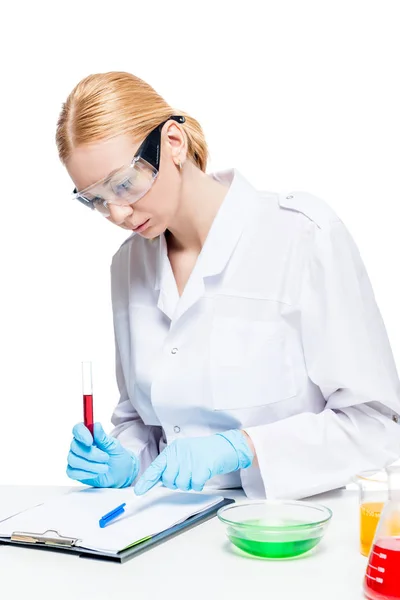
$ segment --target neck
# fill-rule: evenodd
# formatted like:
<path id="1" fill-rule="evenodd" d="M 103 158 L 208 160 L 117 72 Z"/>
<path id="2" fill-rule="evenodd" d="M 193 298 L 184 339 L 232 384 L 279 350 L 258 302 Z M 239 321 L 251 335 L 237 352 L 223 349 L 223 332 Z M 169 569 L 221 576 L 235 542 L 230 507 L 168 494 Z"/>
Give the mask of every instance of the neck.
<path id="1" fill-rule="evenodd" d="M 222 184 L 200 170 L 188 161 L 183 168 L 181 194 L 178 210 L 168 228 L 168 244 L 177 250 L 200 253 L 215 217 L 223 201 L 228 190 L 227 186 Z"/>

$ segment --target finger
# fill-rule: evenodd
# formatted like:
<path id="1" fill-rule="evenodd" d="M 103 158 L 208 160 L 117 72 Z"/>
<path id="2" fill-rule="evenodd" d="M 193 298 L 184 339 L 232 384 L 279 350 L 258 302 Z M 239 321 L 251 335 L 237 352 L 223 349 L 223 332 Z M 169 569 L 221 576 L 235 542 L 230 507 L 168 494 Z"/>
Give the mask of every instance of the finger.
<path id="1" fill-rule="evenodd" d="M 161 477 L 161 480 L 164 486 L 170 489 L 177 489 L 176 479 L 179 473 L 179 467 L 177 463 L 172 461 L 170 456 L 167 461 L 167 465 Z"/>
<path id="2" fill-rule="evenodd" d="M 192 478 L 191 486 L 191 490 L 199 492 L 203 491 L 205 483 L 199 480 L 195 481 L 194 482 Z"/>
<path id="3" fill-rule="evenodd" d="M 87 485 L 95 487 L 100 487 L 97 478 L 92 476 L 86 472 L 80 470 L 72 469 L 68 466 L 66 470 L 68 477 L 72 479 L 80 482 Z"/>
<path id="4" fill-rule="evenodd" d="M 83 423 L 80 423 L 75 425 L 72 431 L 74 438 L 78 441 L 85 446 L 90 447 L 93 443 L 93 438 L 90 432 L 85 426 Z"/>
<path id="5" fill-rule="evenodd" d="M 207 469 L 199 471 L 193 473 L 192 475 L 191 488 L 195 491 L 202 491 L 206 482 L 211 478 L 211 471 Z"/>
<path id="6" fill-rule="evenodd" d="M 191 473 L 187 473 L 179 471 L 179 473 L 175 480 L 175 487 L 183 491 L 189 491 L 191 488 Z"/>
<path id="7" fill-rule="evenodd" d="M 70 449 L 75 455 L 90 461 L 92 462 L 105 463 L 109 463 L 109 455 L 101 450 L 93 446 L 88 447 L 83 445 L 74 438 L 71 444 Z"/>
<path id="8" fill-rule="evenodd" d="M 135 493 L 138 495 L 142 495 L 146 493 L 157 484 L 161 477 L 166 467 L 167 463 L 165 449 L 153 462 L 147 469 L 144 473 L 140 478 L 134 488 Z"/>
<path id="9" fill-rule="evenodd" d="M 76 469 L 87 472 L 90 475 L 95 475 L 104 474 L 108 472 L 109 468 L 108 464 L 87 461 L 87 460 L 76 455 L 70 452 L 68 456 L 68 464 L 71 468 Z"/>
<path id="10" fill-rule="evenodd" d="M 119 441 L 112 437 L 107 435 L 104 430 L 100 423 L 94 423 L 94 434 L 93 434 L 95 445 L 100 449 L 110 454 L 120 452 L 121 448 Z"/>

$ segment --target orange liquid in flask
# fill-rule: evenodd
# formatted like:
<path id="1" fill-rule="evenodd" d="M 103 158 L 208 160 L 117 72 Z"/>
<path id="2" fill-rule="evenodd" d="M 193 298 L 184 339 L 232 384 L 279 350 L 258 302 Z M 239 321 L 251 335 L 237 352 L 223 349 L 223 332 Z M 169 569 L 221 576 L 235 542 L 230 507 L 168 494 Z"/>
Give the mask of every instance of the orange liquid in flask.
<path id="1" fill-rule="evenodd" d="M 376 530 L 384 504 L 383 502 L 368 502 L 362 504 L 360 507 L 360 551 L 364 556 L 368 556 L 370 551 Z"/>

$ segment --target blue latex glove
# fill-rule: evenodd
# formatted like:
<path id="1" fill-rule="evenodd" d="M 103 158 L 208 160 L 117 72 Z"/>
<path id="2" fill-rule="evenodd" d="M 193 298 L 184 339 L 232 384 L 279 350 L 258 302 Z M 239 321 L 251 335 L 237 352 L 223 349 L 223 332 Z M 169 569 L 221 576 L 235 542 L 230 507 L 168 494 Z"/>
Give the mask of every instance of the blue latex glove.
<path id="1" fill-rule="evenodd" d="M 68 456 L 67 475 L 71 478 L 93 487 L 108 487 L 121 488 L 130 486 L 136 477 L 139 470 L 139 461 L 133 453 L 123 447 L 117 439 L 106 435 L 100 423 L 94 423 L 93 437 L 83 423 L 78 423 L 73 429 L 73 438 Z"/>
<path id="2" fill-rule="evenodd" d="M 238 430 L 232 430 L 225 432 L 205 437 L 180 439 L 176 440 L 166 447 L 147 469 L 136 484 L 134 490 L 137 495 L 141 495 L 147 492 L 160 481 L 168 488 L 173 489 L 201 491 L 208 480 L 217 475 L 223 475 L 241 469 L 245 469 L 251 465 L 254 456 L 243 433 Z"/>

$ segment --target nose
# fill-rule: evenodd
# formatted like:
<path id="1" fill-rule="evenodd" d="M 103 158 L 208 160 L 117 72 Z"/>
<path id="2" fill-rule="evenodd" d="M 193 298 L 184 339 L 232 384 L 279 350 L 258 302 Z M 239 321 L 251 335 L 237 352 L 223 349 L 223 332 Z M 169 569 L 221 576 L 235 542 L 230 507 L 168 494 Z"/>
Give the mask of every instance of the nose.
<path id="1" fill-rule="evenodd" d="M 109 212 L 109 220 L 113 222 L 114 224 L 119 225 L 123 224 L 127 217 L 132 215 L 133 211 L 131 206 L 121 206 L 113 204 L 109 204 L 107 205 Z"/>

